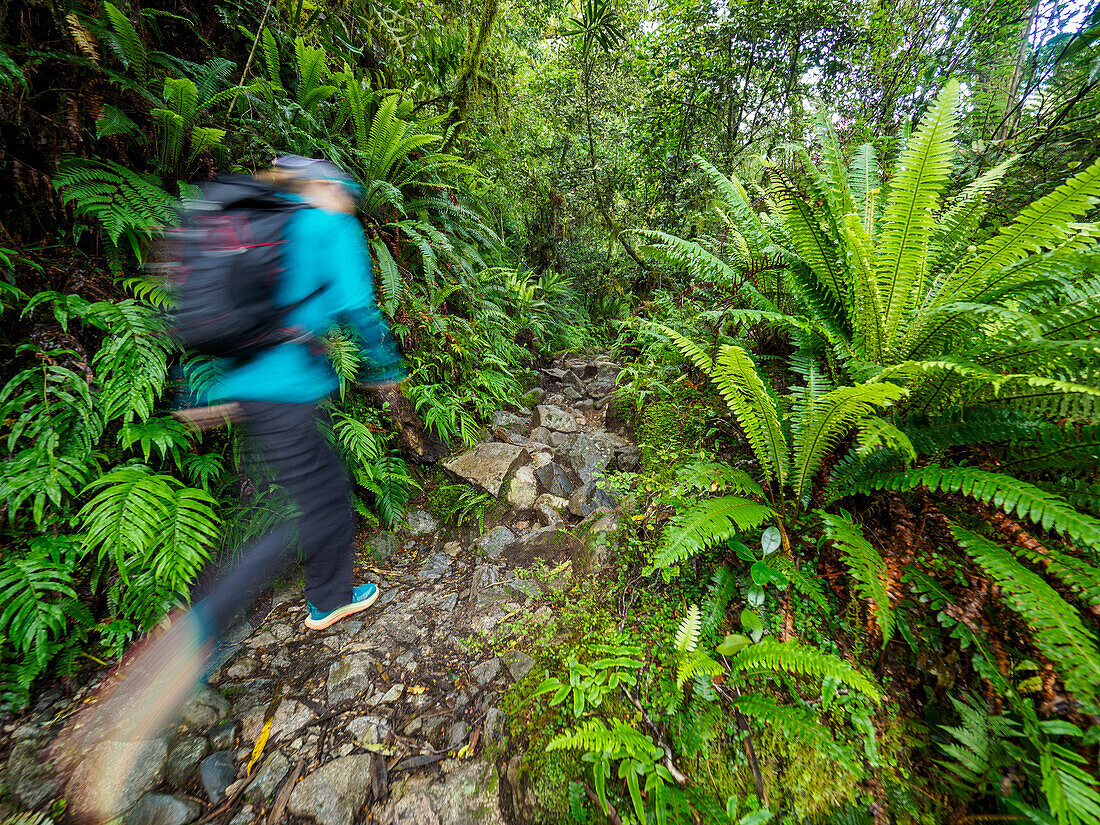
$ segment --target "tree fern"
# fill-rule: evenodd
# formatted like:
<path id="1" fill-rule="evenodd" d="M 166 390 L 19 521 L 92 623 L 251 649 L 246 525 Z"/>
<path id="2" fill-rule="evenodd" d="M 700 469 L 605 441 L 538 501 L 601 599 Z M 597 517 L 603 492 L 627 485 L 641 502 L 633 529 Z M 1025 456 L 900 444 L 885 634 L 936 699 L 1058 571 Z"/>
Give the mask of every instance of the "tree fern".
<path id="1" fill-rule="evenodd" d="M 748 645 L 730 659 L 729 665 L 731 672 L 742 677 L 750 677 L 770 673 L 783 673 L 820 679 L 831 677 L 862 693 L 876 703 L 882 700 L 881 691 L 868 676 L 840 658 L 816 649 L 807 647 L 795 641 L 781 642 L 767 636 L 755 644 Z"/>
<path id="2" fill-rule="evenodd" d="M 855 524 L 841 516 L 822 513 L 821 517 L 825 535 L 838 549 L 855 582 L 855 590 L 872 606 L 870 611 L 882 634 L 882 643 L 884 647 L 892 637 L 895 623 L 885 563 L 877 550 L 869 543 Z"/>
<path id="3" fill-rule="evenodd" d="M 1095 709 L 1100 692 L 1100 652 L 1095 634 L 1084 626 L 1077 611 L 1069 605 L 1039 576 L 1018 562 L 1011 553 L 992 541 L 953 524 L 952 532 L 960 545 L 1004 591 L 1007 604 L 1029 624 L 1038 649 L 1057 665 L 1067 688 L 1082 702 L 1086 702 Z"/>
<path id="4" fill-rule="evenodd" d="M 939 725 L 939 729 L 954 739 L 939 746 L 950 760 L 941 763 L 951 774 L 951 781 L 967 796 L 982 795 L 991 783 L 998 780 L 1002 772 L 1023 755 L 1022 748 L 1011 740 L 1022 735 L 1020 728 L 1014 721 L 1004 716 L 992 714 L 981 699 L 974 697 L 965 702 L 949 696 L 960 718 L 960 726 Z"/>

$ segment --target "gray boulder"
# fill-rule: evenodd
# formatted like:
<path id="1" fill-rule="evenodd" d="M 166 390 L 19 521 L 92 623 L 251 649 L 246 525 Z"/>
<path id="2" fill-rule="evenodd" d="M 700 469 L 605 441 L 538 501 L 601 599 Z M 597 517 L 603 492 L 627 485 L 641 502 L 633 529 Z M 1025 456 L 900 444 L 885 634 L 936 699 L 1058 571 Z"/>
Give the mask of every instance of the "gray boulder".
<path id="1" fill-rule="evenodd" d="M 290 812 L 296 815 L 313 818 L 320 825 L 352 825 L 366 801 L 371 789 L 371 755 L 351 755 L 327 762 L 300 781 L 295 787 L 288 805 Z"/>
<path id="2" fill-rule="evenodd" d="M 598 435 L 580 432 L 571 443 L 559 449 L 558 460 L 567 465 L 576 475 L 582 485 L 588 484 L 611 467 L 614 457 L 613 446 Z"/>
<path id="3" fill-rule="evenodd" d="M 517 469 L 509 484 L 507 498 L 510 504 L 518 511 L 528 510 L 532 508 L 538 493 L 538 485 L 536 479 L 536 471 L 532 465 L 526 465 Z"/>
<path id="4" fill-rule="evenodd" d="M 227 716 L 229 709 L 229 704 L 223 696 L 210 688 L 203 688 L 190 703 L 183 717 L 184 724 L 196 728 L 208 728 L 218 723 Z"/>
<path id="5" fill-rule="evenodd" d="M 414 535 L 425 535 L 433 532 L 438 528 L 438 524 L 435 518 L 429 513 L 422 509 L 413 509 L 406 512 L 406 520 L 408 527 L 410 533 Z"/>
<path id="6" fill-rule="evenodd" d="M 521 416 L 511 412 L 498 410 L 493 413 L 491 421 L 493 430 L 502 430 L 517 435 L 524 435 L 530 423 L 530 416 Z"/>
<path id="7" fill-rule="evenodd" d="M 578 432 L 580 428 L 572 414 L 556 405 L 550 404 L 542 404 L 535 407 L 534 426 L 546 428 L 547 430 L 564 433 Z"/>
<path id="8" fill-rule="evenodd" d="M 499 558 L 506 546 L 515 540 L 515 533 L 506 526 L 500 525 L 492 529 L 483 535 L 475 542 L 475 546 L 491 559 Z"/>
<path id="9" fill-rule="evenodd" d="M 526 449 L 513 445 L 494 442 L 481 442 L 469 450 L 443 462 L 444 468 L 460 480 L 469 483 L 499 499 L 503 486 L 520 466 L 527 464 L 531 457 Z"/>
<path id="10" fill-rule="evenodd" d="M 13 800 L 20 808 L 34 809 L 59 792 L 60 787 L 42 754 L 44 743 L 28 738 L 17 739 L 7 761 L 5 784 Z"/>
<path id="11" fill-rule="evenodd" d="M 184 825 L 195 820 L 199 811 L 199 806 L 187 799 L 171 795 L 155 793 L 146 793 L 137 802 L 123 820 L 125 825 Z"/>
<path id="12" fill-rule="evenodd" d="M 185 784 L 195 772 L 199 764 L 209 751 L 209 745 L 206 737 L 188 736 L 177 741 L 169 748 L 165 769 L 166 779 L 168 783 L 177 787 Z"/>
<path id="13" fill-rule="evenodd" d="M 558 463 L 552 462 L 538 468 L 534 472 L 535 477 L 538 482 L 542 492 L 555 496 L 566 498 L 574 491 L 575 485 L 569 478 L 565 470 Z"/>
<path id="14" fill-rule="evenodd" d="M 218 751 L 208 756 L 200 763 L 199 770 L 201 781 L 209 799 L 213 803 L 219 803 L 225 796 L 226 790 L 235 778 L 236 770 L 233 754 L 228 751 Z"/>
<path id="15" fill-rule="evenodd" d="M 375 658 L 367 653 L 352 654 L 330 665 L 327 682 L 328 703 L 332 706 L 353 699 L 371 687 L 375 670 Z"/>
<path id="16" fill-rule="evenodd" d="M 246 798 L 258 807 L 266 806 L 274 794 L 279 784 L 289 771 L 290 767 L 289 759 L 280 751 L 276 751 L 264 759 L 256 773 L 255 779 L 251 782 L 245 792 Z"/>
<path id="17" fill-rule="evenodd" d="M 568 508 L 571 513 L 577 516 L 586 517 L 599 508 L 613 508 L 619 499 L 611 493 L 598 487 L 594 480 L 579 488 L 570 496 Z"/>

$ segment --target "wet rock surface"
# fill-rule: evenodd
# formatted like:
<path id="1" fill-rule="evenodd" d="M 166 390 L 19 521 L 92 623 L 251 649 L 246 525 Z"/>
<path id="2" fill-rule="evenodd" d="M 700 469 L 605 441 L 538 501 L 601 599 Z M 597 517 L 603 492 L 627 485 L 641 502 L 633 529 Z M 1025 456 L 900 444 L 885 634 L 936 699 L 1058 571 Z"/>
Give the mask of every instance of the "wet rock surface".
<path id="1" fill-rule="evenodd" d="M 261 613 L 242 625 L 229 654 L 188 707 L 182 722 L 161 738 L 144 742 L 119 812 L 138 825 L 186 825 L 221 809 L 216 820 L 224 825 L 246 825 L 267 817 L 275 806 L 282 806 L 279 822 L 343 825 L 364 822 L 454 825 L 461 823 L 503 823 L 497 768 L 483 753 L 507 734 L 499 696 L 536 666 L 537 650 L 518 649 L 516 627 L 525 622 L 545 621 L 553 615 L 545 595 L 608 561 L 610 535 L 617 529 L 616 496 L 602 485 L 603 474 L 637 465 L 637 450 L 627 439 L 607 433 L 599 401 L 612 391 L 619 366 L 600 357 L 561 359 L 542 372 L 543 386 L 527 397 L 541 402 L 531 409 L 494 414 L 489 439 L 443 462 L 448 474 L 495 496 L 504 515 L 478 529 L 446 527 L 414 503 L 401 530 L 364 536 L 355 581 L 376 581 L 382 593 L 374 607 L 320 632 L 307 631 L 301 584 L 280 585 Z M 19 807 L 41 807 L 60 794 L 40 756 L 50 737 L 31 725 L 12 741 L 0 780 Z M 536 579 L 529 573 L 539 562 L 552 574 Z M 68 696 L 57 706 L 77 704 Z"/>

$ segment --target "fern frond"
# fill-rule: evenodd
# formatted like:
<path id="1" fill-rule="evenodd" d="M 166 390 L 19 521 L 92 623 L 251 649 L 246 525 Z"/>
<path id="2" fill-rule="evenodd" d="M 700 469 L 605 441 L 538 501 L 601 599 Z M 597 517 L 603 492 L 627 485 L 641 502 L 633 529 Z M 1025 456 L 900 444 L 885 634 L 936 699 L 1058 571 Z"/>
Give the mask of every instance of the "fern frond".
<path id="1" fill-rule="evenodd" d="M 690 558 L 716 543 L 732 537 L 737 531 L 751 530 L 777 514 L 770 507 L 735 496 L 727 496 L 705 501 L 673 519 L 666 531 L 663 542 L 655 553 L 654 567 L 666 568 Z"/>
<path id="2" fill-rule="evenodd" d="M 1081 701 L 1087 701 L 1095 709 L 1100 690 L 1100 648 L 1095 634 L 1083 624 L 1077 611 L 1063 600 L 1042 578 L 1017 561 L 1010 552 L 988 539 L 953 524 L 951 528 L 957 542 L 986 572 L 1002 588 L 1009 606 L 1024 619 L 1032 630 L 1035 643 L 1041 652 L 1057 665 L 1067 688 Z"/>
<path id="3" fill-rule="evenodd" d="M 875 238 L 875 220 L 878 194 L 882 186 L 881 171 L 878 166 L 873 143 L 864 143 L 856 149 L 852 159 L 849 175 L 849 185 L 858 217 L 868 238 Z"/>
<path id="4" fill-rule="evenodd" d="M 904 388 L 891 384 L 883 383 L 842 387 L 810 400 L 806 407 L 794 446 L 794 468 L 792 485 L 799 500 L 805 495 L 825 457 L 850 430 L 863 418 L 869 416 L 875 407 L 887 407 L 908 393 Z"/>
<path id="5" fill-rule="evenodd" d="M 934 491 L 955 492 L 998 507 L 1008 514 L 1026 518 L 1044 529 L 1062 533 L 1093 548 L 1100 548 L 1100 521 L 1075 510 L 1058 495 L 1044 491 L 1034 485 L 1011 476 L 969 467 L 955 467 L 947 468 L 932 466 L 903 471 L 882 473 L 849 489 L 848 493 L 878 490 L 906 491 L 922 486 Z"/>
<path id="6" fill-rule="evenodd" d="M 802 742 L 829 759 L 840 760 L 852 771 L 859 763 L 851 746 L 837 741 L 828 727 L 805 708 L 779 704 L 775 697 L 749 693 L 730 699 L 730 705 L 750 717 L 769 727 L 781 731 L 785 736 Z"/>
<path id="7" fill-rule="evenodd" d="M 926 277 L 926 251 L 936 222 L 935 213 L 941 191 L 948 178 L 956 128 L 959 85 L 957 81 L 949 81 L 937 96 L 902 152 L 896 164 L 878 241 L 878 279 L 884 314 L 885 346 L 891 346 L 911 305 L 913 297 Z"/>
<path id="8" fill-rule="evenodd" d="M 892 638 L 895 622 L 889 588 L 890 583 L 885 564 L 880 554 L 866 539 L 856 525 L 846 518 L 836 515 L 820 513 L 825 537 L 836 545 L 855 582 L 855 589 L 870 605 L 870 612 L 881 630 L 883 648 Z"/>
<path id="9" fill-rule="evenodd" d="M 676 683 L 678 689 L 682 689 L 684 684 L 690 680 L 697 680 L 703 677 L 714 677 L 725 673 L 725 668 L 702 650 L 693 650 L 682 655 L 677 665 Z M 708 684 L 704 680 L 703 684 Z"/>
<path id="10" fill-rule="evenodd" d="M 113 35 L 109 40 L 109 45 L 119 58 L 134 74 L 140 80 L 145 80 L 148 73 L 149 56 L 146 49 L 129 18 L 110 2 L 104 2 L 104 6 Z"/>
<path id="11" fill-rule="evenodd" d="M 839 657 L 814 648 L 807 647 L 795 641 L 780 642 L 769 636 L 765 636 L 757 643 L 746 647 L 730 659 L 730 669 L 733 673 L 749 677 L 771 672 L 778 672 L 821 679 L 831 677 L 862 693 L 876 703 L 882 700 L 881 691 L 867 675 Z"/>
<path id="12" fill-rule="evenodd" d="M 698 644 L 701 627 L 701 614 L 698 605 L 693 604 L 689 608 L 677 631 L 675 638 L 675 646 L 677 651 L 684 654 L 693 652 Z"/>

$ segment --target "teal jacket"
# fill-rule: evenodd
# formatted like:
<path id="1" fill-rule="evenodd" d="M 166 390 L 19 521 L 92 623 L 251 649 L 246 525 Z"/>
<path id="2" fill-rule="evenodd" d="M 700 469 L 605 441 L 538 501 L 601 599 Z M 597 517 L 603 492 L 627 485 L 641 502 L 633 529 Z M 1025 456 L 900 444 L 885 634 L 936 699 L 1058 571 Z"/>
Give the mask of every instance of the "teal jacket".
<path id="1" fill-rule="evenodd" d="M 285 325 L 302 329 L 319 337 L 338 325 L 347 325 L 360 337 L 362 366 L 357 380 L 361 383 L 400 381 L 407 375 L 388 325 L 375 300 L 369 252 L 360 223 L 351 215 L 307 207 L 292 214 L 287 222 L 285 268 L 276 287 L 276 304 L 284 306 L 299 301 L 321 287 L 325 289 L 287 314 Z M 215 363 L 212 381 L 202 381 L 194 388 L 202 403 L 250 400 L 286 403 L 312 403 L 326 397 L 338 389 L 338 379 L 327 355 L 313 343 L 282 343 L 242 364 L 226 359 Z"/>

